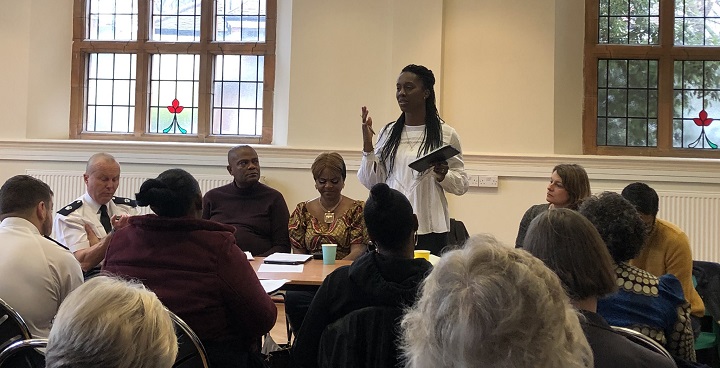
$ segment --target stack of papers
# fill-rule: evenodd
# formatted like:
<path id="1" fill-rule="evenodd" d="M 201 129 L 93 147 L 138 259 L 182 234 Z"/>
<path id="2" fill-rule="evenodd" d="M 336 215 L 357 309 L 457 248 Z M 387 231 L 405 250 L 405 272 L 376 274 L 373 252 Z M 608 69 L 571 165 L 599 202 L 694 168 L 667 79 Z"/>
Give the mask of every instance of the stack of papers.
<path id="1" fill-rule="evenodd" d="M 289 281 L 289 280 L 285 279 L 282 279 L 278 280 L 260 280 L 260 282 L 263 287 L 265 291 L 265 292 L 269 294 L 280 289 L 283 285 Z"/>
<path id="2" fill-rule="evenodd" d="M 297 265 L 302 264 L 312 259 L 312 255 L 308 254 L 301 254 L 279 253 L 274 253 L 264 259 L 264 263 L 271 264 L 276 264 Z"/>

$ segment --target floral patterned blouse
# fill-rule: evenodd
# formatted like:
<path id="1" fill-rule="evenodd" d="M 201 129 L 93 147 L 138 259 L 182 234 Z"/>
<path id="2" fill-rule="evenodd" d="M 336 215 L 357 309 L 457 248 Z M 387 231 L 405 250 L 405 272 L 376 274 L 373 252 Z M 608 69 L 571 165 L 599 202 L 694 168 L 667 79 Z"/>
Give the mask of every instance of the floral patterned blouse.
<path id="1" fill-rule="evenodd" d="M 330 224 L 320 221 L 309 213 L 307 209 L 307 202 L 302 202 L 297 205 L 289 220 L 289 235 L 292 248 L 304 250 L 309 253 L 322 252 L 322 244 L 337 244 L 336 259 L 341 259 L 347 256 L 350 252 L 352 244 L 367 244 L 369 240 L 363 217 L 364 202 L 360 200 L 354 200 L 352 205 L 344 214 L 336 217 L 334 222 Z"/>

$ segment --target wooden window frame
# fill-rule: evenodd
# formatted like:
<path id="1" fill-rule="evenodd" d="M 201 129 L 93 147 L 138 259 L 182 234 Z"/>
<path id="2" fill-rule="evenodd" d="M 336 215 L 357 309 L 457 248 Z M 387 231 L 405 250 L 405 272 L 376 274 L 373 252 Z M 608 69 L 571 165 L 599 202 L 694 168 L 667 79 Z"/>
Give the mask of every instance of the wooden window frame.
<path id="1" fill-rule="evenodd" d="M 201 0 L 201 25 L 199 42 L 170 42 L 149 40 L 152 9 L 152 0 L 138 0 L 138 20 L 137 41 L 107 41 L 87 40 L 85 36 L 88 21 L 87 14 L 88 0 L 74 0 L 71 84 L 70 139 L 89 139 L 135 141 L 228 143 L 247 143 L 268 144 L 272 143 L 273 123 L 273 102 L 275 78 L 275 64 L 277 8 L 277 0 L 266 0 L 266 42 L 259 43 L 214 41 L 214 8 L 215 0 Z M 261 136 L 231 135 L 213 135 L 211 128 L 213 90 L 213 75 L 214 57 L 219 54 L 232 55 L 264 55 L 263 96 L 262 107 L 263 115 Z M 172 134 L 148 133 L 150 93 L 150 59 L 153 54 L 200 54 L 199 77 L 197 134 Z M 137 55 L 134 130 L 130 133 L 85 132 L 87 91 L 87 68 L 90 53 L 133 53 Z"/>
<path id="2" fill-rule="evenodd" d="M 584 80 L 583 125 L 583 153 L 597 155 L 656 156 L 691 157 L 720 158 L 720 150 L 674 148 L 672 137 L 673 111 L 674 62 L 686 60 L 720 60 L 720 46 L 690 46 L 674 45 L 674 0 L 660 0 L 659 28 L 660 45 L 598 44 L 599 0 L 586 0 L 585 9 L 585 31 L 583 76 Z M 599 59 L 635 59 L 644 60 L 653 59 L 658 60 L 658 102 L 657 147 L 597 146 L 597 90 L 598 86 L 597 73 Z"/>

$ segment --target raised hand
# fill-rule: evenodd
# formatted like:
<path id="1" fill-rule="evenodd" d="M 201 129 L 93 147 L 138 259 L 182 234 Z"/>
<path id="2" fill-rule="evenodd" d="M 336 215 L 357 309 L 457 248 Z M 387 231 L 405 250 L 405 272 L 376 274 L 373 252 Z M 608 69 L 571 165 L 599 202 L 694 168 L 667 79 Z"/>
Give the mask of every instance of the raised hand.
<path id="1" fill-rule="evenodd" d="M 375 133 L 372 127 L 372 118 L 368 116 L 369 112 L 366 106 L 362 106 L 361 110 L 363 139 L 363 152 L 372 152 L 373 150 L 372 137 Z"/>

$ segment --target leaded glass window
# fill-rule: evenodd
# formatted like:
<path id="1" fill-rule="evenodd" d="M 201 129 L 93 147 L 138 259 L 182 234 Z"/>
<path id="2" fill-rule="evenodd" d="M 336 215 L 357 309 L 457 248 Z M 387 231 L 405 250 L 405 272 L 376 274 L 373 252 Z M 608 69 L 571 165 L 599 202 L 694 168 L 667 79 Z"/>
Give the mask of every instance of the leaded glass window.
<path id="1" fill-rule="evenodd" d="M 75 22 L 74 37 L 73 78 L 71 113 L 71 136 L 76 138 L 115 139 L 120 136 L 130 139 L 146 139 L 262 143 L 270 143 L 272 130 L 272 105 L 274 70 L 276 0 L 75 0 L 75 6 L 85 10 L 82 22 Z M 202 13 L 213 11 L 209 17 Z"/>
<path id="2" fill-rule="evenodd" d="M 594 154 L 660 155 L 700 156 L 719 157 L 720 128 L 712 122 L 720 117 L 720 0 L 586 0 L 586 18 L 585 57 L 584 152 Z"/>

